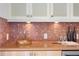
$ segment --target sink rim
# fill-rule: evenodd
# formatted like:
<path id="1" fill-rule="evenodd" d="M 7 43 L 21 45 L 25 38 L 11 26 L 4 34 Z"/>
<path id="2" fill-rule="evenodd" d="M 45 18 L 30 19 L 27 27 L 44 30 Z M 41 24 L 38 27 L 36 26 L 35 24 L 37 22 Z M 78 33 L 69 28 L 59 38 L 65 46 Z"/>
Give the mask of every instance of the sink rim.
<path id="1" fill-rule="evenodd" d="M 79 45 L 79 43 L 71 41 L 62 41 L 57 43 L 61 43 L 63 45 Z"/>

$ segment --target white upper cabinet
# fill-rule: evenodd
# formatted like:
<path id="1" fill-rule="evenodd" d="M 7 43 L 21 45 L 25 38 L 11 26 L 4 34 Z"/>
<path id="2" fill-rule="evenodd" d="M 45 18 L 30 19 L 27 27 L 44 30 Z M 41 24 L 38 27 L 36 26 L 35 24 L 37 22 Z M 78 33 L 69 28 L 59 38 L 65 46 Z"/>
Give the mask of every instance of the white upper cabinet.
<path id="1" fill-rule="evenodd" d="M 35 17 L 46 17 L 47 15 L 47 4 L 45 3 L 32 3 L 32 16 Z"/>
<path id="2" fill-rule="evenodd" d="M 2 17 L 8 19 L 10 18 L 10 4 L 6 3 L 0 3 L 0 17 Z"/>
<path id="3" fill-rule="evenodd" d="M 11 6 L 11 18 L 13 19 L 17 19 L 17 21 L 20 21 L 19 19 L 23 19 L 21 21 L 29 21 L 38 22 L 42 22 L 43 21 L 44 22 L 49 21 L 47 22 L 58 20 L 56 21 L 60 21 L 60 19 L 66 19 L 67 15 L 67 4 L 65 3 L 12 3 Z"/>
<path id="4" fill-rule="evenodd" d="M 26 10 L 27 12 L 26 5 L 25 3 L 12 3 L 11 6 L 11 16 L 17 17 L 20 16 L 26 16 Z"/>
<path id="5" fill-rule="evenodd" d="M 27 9 L 27 4 L 25 3 L 11 3 L 11 20 L 8 21 L 13 21 L 17 22 L 24 21 L 26 19 Z"/>
<path id="6" fill-rule="evenodd" d="M 9 18 L 8 21 L 11 21 L 14 22 L 12 21 L 17 22 L 23 22 L 27 21 L 38 22 L 44 22 L 57 21 L 61 21 L 62 19 L 66 19 L 67 15 L 67 4 L 65 3 L 10 3 L 6 4 L 0 4 L 1 8 L 0 11 L 1 13 L 0 14 L 7 18 Z"/>
<path id="7" fill-rule="evenodd" d="M 73 16 L 79 16 L 79 3 L 74 3 L 73 6 Z"/>
<path id="8" fill-rule="evenodd" d="M 29 3 L 11 3 L 11 20 L 8 21 L 12 22 L 10 21 L 14 22 L 12 21 L 17 22 L 23 22 L 28 21 L 32 14 L 30 13 L 32 13 L 31 10 L 31 4 Z"/>
<path id="9" fill-rule="evenodd" d="M 53 6 L 53 11 L 52 9 L 53 13 L 53 16 L 57 17 L 58 16 L 63 16 L 61 17 L 65 16 L 66 18 L 67 14 L 67 4 L 65 3 L 54 3 Z"/>
<path id="10" fill-rule="evenodd" d="M 65 3 L 54 3 L 50 4 L 49 2 L 49 4 L 45 3 L 33 3 L 32 6 L 32 10 L 31 8 L 32 12 L 32 16 L 35 17 L 50 17 L 48 16 L 53 17 L 66 17 L 67 15 L 67 4 Z"/>
<path id="11" fill-rule="evenodd" d="M 49 12 L 48 8 L 49 8 L 47 3 L 12 3 L 11 6 L 11 15 L 12 21 L 14 21 L 16 20 L 14 19 L 18 19 L 15 21 L 42 21 L 44 20 L 45 22 L 46 18 L 48 21 L 48 13 L 49 15 L 48 11 Z M 23 20 L 20 20 L 21 19 Z M 42 19 L 43 20 L 41 20 L 41 19 Z"/>
<path id="12" fill-rule="evenodd" d="M 66 3 L 50 3 L 49 6 L 49 17 L 50 15 L 49 21 L 56 21 L 60 22 L 67 21 L 68 15 L 67 17 L 68 13 L 69 10 L 68 9 L 68 4 Z"/>
<path id="13" fill-rule="evenodd" d="M 71 8 L 71 21 L 74 22 L 79 22 L 79 3 L 72 3 Z"/>
<path id="14" fill-rule="evenodd" d="M 54 21 L 62 21 L 59 19 L 63 19 L 63 20 L 67 18 L 67 10 L 68 12 L 67 8 L 67 4 L 65 3 L 32 3 L 31 7 L 32 5 L 31 9 L 32 13 L 31 12 L 32 16 L 32 19 L 30 20 L 35 21 L 41 21 L 39 22 L 44 21 L 49 21 L 47 22 Z"/>
<path id="15" fill-rule="evenodd" d="M 32 16 L 31 22 L 32 21 L 37 21 L 35 22 L 41 21 L 39 22 L 44 21 L 45 21 L 49 19 L 49 9 L 48 11 L 49 8 L 48 3 L 32 3 L 31 8 L 32 14 L 31 12 Z"/>
<path id="16" fill-rule="evenodd" d="M 79 17 L 79 3 L 74 3 L 73 6 L 73 16 L 78 17 Z"/>
<path id="17" fill-rule="evenodd" d="M 50 21 L 55 22 L 55 21 L 62 22 L 75 22 L 79 21 L 79 3 L 0 3 L 0 17 L 3 17 L 8 19 L 8 21 L 15 22 L 23 22 L 27 21 L 38 22 L 52 22 Z"/>

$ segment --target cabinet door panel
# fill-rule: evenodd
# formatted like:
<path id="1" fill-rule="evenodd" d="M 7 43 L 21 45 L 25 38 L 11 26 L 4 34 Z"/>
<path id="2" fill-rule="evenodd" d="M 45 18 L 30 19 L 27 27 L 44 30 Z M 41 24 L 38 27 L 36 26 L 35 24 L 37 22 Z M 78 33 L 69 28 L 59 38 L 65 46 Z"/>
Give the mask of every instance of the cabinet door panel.
<path id="1" fill-rule="evenodd" d="M 31 52 L 27 51 L 2 51 L 1 53 L 0 51 L 0 56 L 29 56 L 29 53 Z"/>
<path id="2" fill-rule="evenodd" d="M 79 3 L 74 3 L 73 6 L 73 15 L 75 16 L 79 16 Z"/>
<path id="3" fill-rule="evenodd" d="M 61 51 L 33 51 L 33 55 L 36 56 L 61 56 Z"/>
<path id="4" fill-rule="evenodd" d="M 11 15 L 14 16 L 26 16 L 26 4 L 24 3 L 12 3 L 11 6 Z"/>
<path id="5" fill-rule="evenodd" d="M 67 8 L 66 3 L 54 3 L 53 6 L 53 16 L 66 16 L 67 12 Z"/>
<path id="6" fill-rule="evenodd" d="M 39 56 L 47 56 L 47 51 L 36 51 L 36 55 Z"/>
<path id="7" fill-rule="evenodd" d="M 61 51 L 2 51 L 1 53 L 0 51 L 0 56 L 61 56 Z"/>
<path id="8" fill-rule="evenodd" d="M 10 3 L 0 3 L 0 17 L 7 18 L 7 20 L 10 16 Z"/>
<path id="9" fill-rule="evenodd" d="M 45 16 L 47 16 L 47 4 L 45 3 L 33 3 L 32 6 L 32 16 L 40 17 Z"/>

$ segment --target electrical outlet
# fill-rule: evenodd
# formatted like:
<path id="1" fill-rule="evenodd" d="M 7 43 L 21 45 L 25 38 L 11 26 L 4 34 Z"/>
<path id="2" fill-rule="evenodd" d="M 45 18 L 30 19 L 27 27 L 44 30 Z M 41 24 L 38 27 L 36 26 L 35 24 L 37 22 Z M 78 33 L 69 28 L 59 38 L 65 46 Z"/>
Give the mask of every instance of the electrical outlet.
<path id="1" fill-rule="evenodd" d="M 79 38 L 79 34 L 76 34 L 77 41 Z"/>
<path id="2" fill-rule="evenodd" d="M 46 33 L 44 33 L 44 39 L 48 39 L 48 34 Z"/>
<path id="3" fill-rule="evenodd" d="M 6 36 L 6 40 L 9 40 L 9 34 L 7 32 Z"/>

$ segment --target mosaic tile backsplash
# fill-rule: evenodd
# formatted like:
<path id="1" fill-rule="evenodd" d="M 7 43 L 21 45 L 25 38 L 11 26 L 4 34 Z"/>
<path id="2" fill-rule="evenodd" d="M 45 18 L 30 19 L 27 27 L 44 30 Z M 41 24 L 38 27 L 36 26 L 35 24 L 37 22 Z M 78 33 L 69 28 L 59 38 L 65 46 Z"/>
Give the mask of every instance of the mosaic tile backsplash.
<path id="1" fill-rule="evenodd" d="M 0 47 L 1 45 L 2 44 L 6 42 L 6 35 L 9 31 L 8 24 L 6 19 L 0 17 Z"/>
<path id="2" fill-rule="evenodd" d="M 9 38 L 8 39 L 14 42 L 16 42 L 16 40 L 20 39 L 24 39 L 39 40 L 48 40 L 57 41 L 62 37 L 64 39 L 66 39 L 67 31 L 68 31 L 68 27 L 69 25 L 72 29 L 75 25 L 76 30 L 76 34 L 78 34 L 77 37 L 77 41 L 79 42 L 79 22 L 61 22 L 57 23 L 51 22 L 34 22 L 30 23 L 20 22 L 7 22 L 7 20 L 3 18 L 0 18 L 0 45 L 6 42 L 7 41 L 7 37 L 6 34 L 8 33 L 9 34 Z M 45 37 L 44 38 L 44 33 L 45 35 L 46 36 L 48 37 Z M 45 39 L 46 38 L 48 39 Z M 47 33 L 47 35 L 46 34 Z"/>
<path id="3" fill-rule="evenodd" d="M 70 22 L 72 23 L 68 22 L 60 23 L 46 22 L 33 22 L 29 24 L 20 22 L 11 22 L 10 24 L 9 22 L 10 32 L 10 39 L 14 41 L 18 40 L 16 39 L 24 38 L 27 39 L 28 38 L 32 40 L 45 40 L 47 39 L 44 39 L 44 33 L 47 33 L 47 37 L 48 39 L 47 40 L 51 40 L 56 41 L 60 39 L 60 37 L 63 37 L 63 39 L 66 35 L 67 34 L 68 26 L 72 27 L 71 28 L 75 26 L 76 28 L 76 33 L 79 34 L 79 23 L 75 22 L 77 23 L 74 23 Z M 26 37 L 27 38 L 25 38 L 25 37 Z"/>

